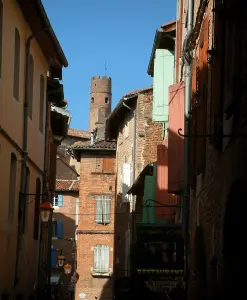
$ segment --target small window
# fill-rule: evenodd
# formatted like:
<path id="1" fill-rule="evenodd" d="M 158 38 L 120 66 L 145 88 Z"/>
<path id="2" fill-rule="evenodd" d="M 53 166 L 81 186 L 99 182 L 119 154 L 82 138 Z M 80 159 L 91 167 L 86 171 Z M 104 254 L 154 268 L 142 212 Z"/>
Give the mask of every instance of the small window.
<path id="1" fill-rule="evenodd" d="M 30 58 L 29 75 L 29 81 L 28 98 L 28 115 L 30 119 L 32 119 L 33 105 L 33 91 L 34 73 L 34 61 L 32 55 L 30 55 L 29 60 Z"/>
<path id="2" fill-rule="evenodd" d="M 95 222 L 99 224 L 106 224 L 110 223 L 110 217 L 111 201 L 110 197 L 107 195 L 99 195 L 101 196 L 96 196 L 96 211 Z"/>
<path id="3" fill-rule="evenodd" d="M 105 104 L 109 103 L 108 102 L 108 97 L 105 97 Z"/>
<path id="4" fill-rule="evenodd" d="M 17 101 L 18 99 L 19 101 L 19 83 L 20 65 L 20 35 L 18 30 L 16 27 L 15 32 L 15 37 L 14 54 L 14 74 L 13 91 L 13 95 Z"/>
<path id="5" fill-rule="evenodd" d="M 44 125 L 44 109 L 45 93 L 45 82 L 44 77 L 42 74 L 40 77 L 40 103 L 39 120 L 39 130 L 42 134 L 43 133 Z"/>
<path id="6" fill-rule="evenodd" d="M 2 47 L 3 31 L 3 7 L 2 0 L 0 0 L 0 76 L 1 78 L 2 64 Z"/>
<path id="7" fill-rule="evenodd" d="M 109 273 L 109 247 L 106 245 L 95 245 L 94 248 L 94 265 L 93 269 L 95 273 Z"/>
<path id="8" fill-rule="evenodd" d="M 53 206 L 62 207 L 63 205 L 63 195 L 56 195 L 53 199 Z"/>
<path id="9" fill-rule="evenodd" d="M 33 238 L 36 240 L 38 240 L 39 232 L 39 212 L 41 188 L 41 182 L 39 178 L 37 178 L 36 181 L 36 188 L 35 199 L 34 216 L 34 221 Z"/>
<path id="10" fill-rule="evenodd" d="M 8 216 L 9 220 L 12 220 L 14 216 L 15 207 L 16 197 L 16 181 L 17 163 L 17 159 L 14 153 L 11 154 L 10 164 L 10 168 L 9 185 L 9 205 Z"/>
<path id="11" fill-rule="evenodd" d="M 94 103 L 94 97 L 91 98 L 91 103 Z"/>
<path id="12" fill-rule="evenodd" d="M 55 238 L 59 238 L 59 239 L 63 237 L 63 222 L 60 220 L 56 221 L 58 220 L 53 220 L 52 223 L 52 237 Z"/>

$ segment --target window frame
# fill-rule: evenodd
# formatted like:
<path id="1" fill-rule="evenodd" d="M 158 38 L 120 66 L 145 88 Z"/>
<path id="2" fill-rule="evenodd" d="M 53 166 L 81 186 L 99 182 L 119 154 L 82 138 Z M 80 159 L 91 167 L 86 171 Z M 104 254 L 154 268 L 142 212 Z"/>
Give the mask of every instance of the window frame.
<path id="1" fill-rule="evenodd" d="M 108 245 L 100 244 L 96 244 L 93 248 L 94 255 L 93 260 L 93 272 L 97 274 L 108 274 L 110 271 L 110 248 Z M 105 260 L 103 259 L 107 259 L 107 261 Z M 105 253 L 102 252 L 105 251 Z"/>
<path id="2" fill-rule="evenodd" d="M 109 195 L 97 195 L 95 198 L 96 203 L 95 204 L 95 223 L 99 224 L 106 225 L 111 223 L 111 196 Z"/>

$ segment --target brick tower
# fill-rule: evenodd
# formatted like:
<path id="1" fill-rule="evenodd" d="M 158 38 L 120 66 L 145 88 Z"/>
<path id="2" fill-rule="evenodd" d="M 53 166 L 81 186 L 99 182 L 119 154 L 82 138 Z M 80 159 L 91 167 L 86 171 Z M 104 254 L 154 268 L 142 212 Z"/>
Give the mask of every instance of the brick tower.
<path id="1" fill-rule="evenodd" d="M 97 133 L 98 138 L 103 138 L 104 135 L 105 121 L 111 111 L 111 78 L 106 76 L 94 76 L 91 80 L 90 104 L 90 113 L 89 128 L 90 132 L 97 128 L 98 135 Z"/>

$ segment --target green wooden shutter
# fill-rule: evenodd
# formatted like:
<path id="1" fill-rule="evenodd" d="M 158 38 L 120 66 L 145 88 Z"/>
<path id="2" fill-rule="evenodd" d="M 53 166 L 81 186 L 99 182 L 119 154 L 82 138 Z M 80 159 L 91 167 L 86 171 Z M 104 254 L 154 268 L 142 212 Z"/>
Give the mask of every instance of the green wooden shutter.
<path id="1" fill-rule="evenodd" d="M 155 54 L 154 67 L 153 90 L 153 108 L 152 117 L 154 122 L 168 122 L 168 111 L 169 106 L 168 95 L 168 87 L 173 84 L 174 78 L 174 53 L 168 50 L 161 49 L 157 49 Z"/>

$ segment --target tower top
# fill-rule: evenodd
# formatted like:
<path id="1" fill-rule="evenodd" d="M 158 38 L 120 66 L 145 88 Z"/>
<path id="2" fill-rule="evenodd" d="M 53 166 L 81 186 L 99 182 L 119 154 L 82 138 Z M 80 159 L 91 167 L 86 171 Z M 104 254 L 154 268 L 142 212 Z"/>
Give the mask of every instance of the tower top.
<path id="1" fill-rule="evenodd" d="M 93 81 L 94 80 L 106 80 L 111 81 L 111 77 L 105 76 L 94 76 L 90 79 Z"/>

